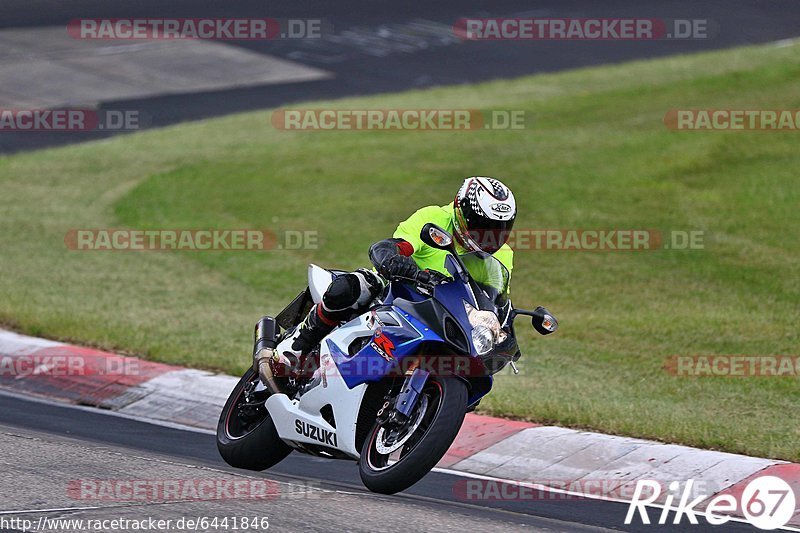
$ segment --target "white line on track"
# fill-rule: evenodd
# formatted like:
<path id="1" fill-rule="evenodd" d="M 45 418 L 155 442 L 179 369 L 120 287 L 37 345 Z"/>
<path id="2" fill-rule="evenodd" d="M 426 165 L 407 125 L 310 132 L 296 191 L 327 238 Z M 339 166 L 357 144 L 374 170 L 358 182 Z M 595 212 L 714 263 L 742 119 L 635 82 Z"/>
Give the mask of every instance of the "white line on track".
<path id="1" fill-rule="evenodd" d="M 617 503 L 630 504 L 629 500 L 601 495 L 594 495 L 527 482 L 494 477 L 466 472 L 457 471 L 444 468 L 435 467 L 433 470 L 435 472 L 463 477 L 483 480 L 529 488 L 534 490 L 548 492 L 587 499 L 597 500 Z M 731 521 L 746 524 L 750 524 L 746 519 L 733 516 L 727 516 Z M 661 509 L 665 508 L 664 504 L 647 503 L 646 507 Z M 793 531 L 800 532 L 800 529 L 789 526 L 784 526 L 781 530 Z M 696 515 L 707 517 L 707 513 L 703 511 L 693 511 Z M 677 509 L 675 506 L 670 506 L 670 510 L 673 511 Z"/>
<path id="2" fill-rule="evenodd" d="M 83 411 L 117 417 L 183 431 L 188 431 L 215 436 L 216 431 L 163 421 L 87 406 L 78 405 L 55 401 L 38 397 L 32 397 L 0 389 L 0 396 L 7 396 L 22 400 L 38 403 L 75 409 Z M 534 490 L 588 499 L 604 501 L 615 503 L 630 504 L 628 500 L 600 495 L 586 494 L 539 484 L 458 471 L 446 468 L 435 467 L 432 471 L 443 474 L 526 487 Z M 16 513 L 73 510 L 68 508 L 64 509 L 0 512 L 0 515 Z M 647 503 L 645 507 L 660 509 L 664 509 L 664 504 Z M 730 516 L 730 521 L 748 524 L 746 519 Z M 800 532 L 800 528 L 785 526 L 781 530 Z M 696 515 L 707 517 L 707 513 L 703 511 L 695 511 Z M 76 509 L 95 509 L 95 507 L 75 508 Z M 671 510 L 675 510 L 675 506 L 670 506 Z"/>
<path id="3" fill-rule="evenodd" d="M 76 511 L 85 510 L 95 510 L 104 509 L 104 507 L 94 506 L 87 506 L 85 507 L 72 507 L 60 508 L 38 509 L 15 510 L 7 511 L 0 511 L 0 515 L 32 514 L 34 513 L 51 512 Z"/>

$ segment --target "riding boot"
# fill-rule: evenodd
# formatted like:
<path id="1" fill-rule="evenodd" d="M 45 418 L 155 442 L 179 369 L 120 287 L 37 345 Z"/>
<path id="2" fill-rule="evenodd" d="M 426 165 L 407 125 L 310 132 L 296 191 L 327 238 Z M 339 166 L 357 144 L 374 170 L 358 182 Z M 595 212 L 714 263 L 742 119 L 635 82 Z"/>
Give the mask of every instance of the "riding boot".
<path id="1" fill-rule="evenodd" d="M 283 365 L 287 372 L 299 369 L 301 357 L 309 353 L 339 324 L 323 316 L 324 311 L 319 303 L 312 308 L 307 316 L 291 335 L 278 344 L 276 348 L 277 363 Z"/>

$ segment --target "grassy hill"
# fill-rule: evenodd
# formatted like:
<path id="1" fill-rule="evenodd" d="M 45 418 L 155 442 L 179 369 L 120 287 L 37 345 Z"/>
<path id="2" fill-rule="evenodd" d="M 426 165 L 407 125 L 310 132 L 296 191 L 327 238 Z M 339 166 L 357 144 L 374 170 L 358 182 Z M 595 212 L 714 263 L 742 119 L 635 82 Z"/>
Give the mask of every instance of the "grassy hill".
<path id="1" fill-rule="evenodd" d="M 705 232 L 705 249 L 634 252 L 518 251 L 512 284 L 516 306 L 547 305 L 562 321 L 559 333 L 546 338 L 525 331 L 520 376 L 500 375 L 495 391 L 480 405 L 485 413 L 800 461 L 799 378 L 689 378 L 672 376 L 662 368 L 668 356 L 694 354 L 800 355 L 800 132 L 675 132 L 661 121 L 668 110 L 682 108 L 800 109 L 800 45 L 762 46 L 527 77 L 515 80 L 310 104 L 320 108 L 470 108 L 527 111 L 530 121 L 523 131 L 291 132 L 273 129 L 269 112 L 253 112 L 56 149 L 0 158 L 0 321 L 24 332 L 136 353 L 150 359 L 238 373 L 249 364 L 252 326 L 261 314 L 278 312 L 304 285 L 307 262 L 347 269 L 367 264 L 367 246 L 391 234 L 396 224 L 422 205 L 448 203 L 464 176 L 495 175 L 512 187 L 520 207 L 517 228 L 641 228 Z M 70 228 L 242 228 L 318 231 L 319 249 L 260 252 L 80 252 L 67 249 L 63 239 Z"/>

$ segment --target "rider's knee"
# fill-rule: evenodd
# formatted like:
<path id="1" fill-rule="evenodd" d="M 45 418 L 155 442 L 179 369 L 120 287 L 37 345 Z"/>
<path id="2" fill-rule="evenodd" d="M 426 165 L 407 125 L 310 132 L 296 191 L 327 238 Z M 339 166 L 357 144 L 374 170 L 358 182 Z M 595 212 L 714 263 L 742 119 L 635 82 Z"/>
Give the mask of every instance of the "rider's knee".
<path id="1" fill-rule="evenodd" d="M 384 286 L 380 277 L 373 272 L 365 269 L 359 269 L 354 272 L 339 276 L 332 282 L 322 298 L 323 310 L 328 318 L 343 320 L 348 317 L 338 316 L 351 312 L 358 312 L 370 305 L 373 300 L 382 292 Z"/>
<path id="2" fill-rule="evenodd" d="M 324 294 L 322 298 L 323 307 L 325 311 L 332 312 L 343 311 L 352 308 L 356 303 L 361 295 L 361 289 L 359 280 L 353 273 L 343 275 L 339 276 L 333 281 Z"/>

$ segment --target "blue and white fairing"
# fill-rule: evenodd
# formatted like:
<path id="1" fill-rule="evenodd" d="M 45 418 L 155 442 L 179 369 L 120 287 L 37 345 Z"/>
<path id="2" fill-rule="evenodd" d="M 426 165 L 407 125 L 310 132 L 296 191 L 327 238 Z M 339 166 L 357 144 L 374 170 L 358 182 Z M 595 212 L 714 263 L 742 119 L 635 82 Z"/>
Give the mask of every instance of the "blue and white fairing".
<path id="1" fill-rule="evenodd" d="M 360 453 L 356 440 L 358 417 L 368 384 L 381 380 L 390 375 L 397 376 L 397 368 L 404 368 L 403 360 L 409 357 L 432 353 L 450 357 L 455 354 L 477 364 L 475 368 L 483 368 L 472 341 L 472 330 L 464 302 L 479 308 L 478 299 L 486 305 L 486 295 L 476 295 L 473 287 L 454 275 L 455 281 L 435 286 L 432 297 L 423 296 L 411 285 L 394 282 L 381 305 L 336 329 L 324 339 L 320 346 L 320 365 L 314 375 L 316 385 L 295 399 L 283 394 L 273 394 L 266 400 L 266 405 L 281 439 L 294 446 L 309 446 L 336 451 L 357 459 Z M 318 303 L 334 276 L 330 271 L 311 265 L 309 269 L 309 286 L 313 300 Z M 473 405 L 492 389 L 491 375 L 481 373 L 464 377 L 470 384 L 469 405 Z M 448 258 L 448 269 L 455 275 L 457 268 L 455 262 Z M 321 413 L 329 408 L 334 420 L 333 424 Z"/>
<path id="2" fill-rule="evenodd" d="M 350 344 L 339 344 L 329 337 L 326 341 L 332 357 L 348 387 L 352 388 L 361 384 L 382 380 L 397 366 L 403 367 L 402 362 L 404 358 L 420 355 L 422 347 L 440 344 L 443 348 L 432 352 L 451 357 L 453 353 L 478 359 L 472 340 L 470 325 L 464 303 L 479 307 L 472 289 L 468 284 L 457 279 L 452 282 L 439 285 L 435 287 L 432 299 L 447 312 L 461 330 L 461 348 L 455 348 L 445 334 L 442 325 L 423 321 L 415 310 L 418 305 L 431 299 L 417 292 L 410 284 L 394 282 L 381 306 L 368 315 L 367 322 L 375 331 L 370 341 L 352 355 Z M 492 380 L 490 375 L 470 376 L 471 386 L 470 406 L 491 390 Z M 388 358 L 380 352 L 387 339 L 393 348 L 393 358 Z M 360 317 L 339 328 L 346 331 L 350 327 L 359 328 Z M 448 270 L 455 274 L 455 266 L 448 264 Z M 472 368 L 481 367 L 478 361 Z"/>

